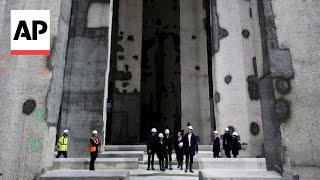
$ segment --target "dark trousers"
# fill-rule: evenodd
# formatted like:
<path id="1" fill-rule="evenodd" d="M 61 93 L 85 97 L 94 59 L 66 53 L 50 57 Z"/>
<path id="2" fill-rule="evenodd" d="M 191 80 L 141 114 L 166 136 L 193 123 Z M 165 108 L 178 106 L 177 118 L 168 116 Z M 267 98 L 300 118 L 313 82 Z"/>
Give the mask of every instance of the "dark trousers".
<path id="1" fill-rule="evenodd" d="M 193 156 L 191 150 L 191 148 L 188 148 L 187 152 L 185 153 L 186 157 L 186 163 L 189 163 L 189 159 L 190 159 L 190 163 L 193 163 Z"/>
<path id="2" fill-rule="evenodd" d="M 219 152 L 213 152 L 213 157 L 215 158 L 219 158 Z"/>
<path id="3" fill-rule="evenodd" d="M 162 155 L 158 155 L 159 163 L 160 171 L 164 171 L 164 156 Z"/>
<path id="4" fill-rule="evenodd" d="M 168 159 L 171 163 L 172 159 L 172 154 L 169 154 L 165 156 L 165 161 L 166 165 L 165 165 L 167 169 L 168 165 Z"/>
<path id="5" fill-rule="evenodd" d="M 231 149 L 229 148 L 225 148 L 224 150 L 225 152 L 225 156 L 226 154 L 227 158 L 231 158 L 231 154 L 230 153 Z"/>
<path id="6" fill-rule="evenodd" d="M 152 153 L 148 153 L 148 168 L 150 168 L 150 162 L 151 164 L 152 169 L 154 165 L 154 154 L 156 153 L 150 152 Z M 150 161 L 151 159 L 151 163 Z"/>
<path id="7" fill-rule="evenodd" d="M 90 170 L 95 170 L 94 164 L 97 157 L 98 152 L 90 152 L 91 156 L 90 163 Z"/>
<path id="8" fill-rule="evenodd" d="M 67 158 L 67 151 L 58 151 L 58 153 L 56 157 L 57 158 L 58 158 L 62 155 L 60 154 L 63 154 L 64 158 Z"/>
<path id="9" fill-rule="evenodd" d="M 183 153 L 177 153 L 176 156 L 177 156 L 177 160 L 179 165 L 182 165 L 183 159 Z"/>

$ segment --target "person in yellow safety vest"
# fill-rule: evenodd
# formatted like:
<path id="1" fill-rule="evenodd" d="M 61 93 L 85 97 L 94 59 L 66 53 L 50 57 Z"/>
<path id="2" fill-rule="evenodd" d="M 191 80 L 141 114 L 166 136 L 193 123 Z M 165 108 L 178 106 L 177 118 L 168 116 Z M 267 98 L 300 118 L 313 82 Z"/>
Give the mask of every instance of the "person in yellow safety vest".
<path id="1" fill-rule="evenodd" d="M 57 143 L 57 149 L 58 153 L 56 157 L 57 158 L 59 158 L 61 155 L 62 153 L 64 157 L 67 158 L 67 154 L 68 138 L 68 130 L 64 130 L 64 133 L 62 137 L 60 137 Z"/>
<path id="2" fill-rule="evenodd" d="M 90 139 L 90 152 L 91 156 L 90 165 L 90 169 L 88 170 L 95 170 L 94 164 L 98 154 L 98 147 L 102 144 L 99 141 L 98 137 L 98 133 L 95 129 L 92 133 L 92 137 Z"/>

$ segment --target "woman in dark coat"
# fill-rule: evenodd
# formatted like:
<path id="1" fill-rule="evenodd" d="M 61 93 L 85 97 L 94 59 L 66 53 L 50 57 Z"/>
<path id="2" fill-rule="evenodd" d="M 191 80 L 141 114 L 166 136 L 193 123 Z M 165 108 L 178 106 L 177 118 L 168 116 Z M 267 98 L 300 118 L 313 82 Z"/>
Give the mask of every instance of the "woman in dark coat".
<path id="1" fill-rule="evenodd" d="M 232 135 L 232 153 L 234 158 L 237 158 L 238 154 L 239 156 L 239 151 L 241 148 L 241 146 L 239 140 L 238 134 L 235 132 L 233 132 Z"/>
<path id="2" fill-rule="evenodd" d="M 170 134 L 170 130 L 168 129 L 166 129 L 165 132 L 165 139 L 167 150 L 167 155 L 165 157 L 165 163 L 166 163 L 165 167 L 167 170 L 168 166 L 168 162 L 169 164 L 169 169 L 172 170 L 172 150 L 173 142 L 173 138 Z M 169 159 L 169 163 L 168 161 Z"/>
<path id="3" fill-rule="evenodd" d="M 178 167 L 176 167 L 181 169 L 179 170 L 183 170 L 183 142 L 182 133 L 180 132 L 178 132 L 178 135 L 176 139 L 175 137 L 174 143 L 174 147 L 176 155 L 176 156 L 178 163 Z"/>
<path id="4" fill-rule="evenodd" d="M 164 159 L 166 155 L 167 149 L 163 134 L 161 133 L 160 132 L 158 136 L 159 138 L 159 139 L 157 147 L 157 154 L 159 161 L 160 171 L 164 171 L 165 170 L 164 167 Z"/>
<path id="5" fill-rule="evenodd" d="M 216 131 L 214 131 L 213 136 L 214 134 L 213 145 L 213 151 L 212 149 L 213 153 L 213 157 L 215 158 L 219 158 L 220 156 L 219 157 L 220 151 L 220 139 L 218 135 L 218 132 Z"/>

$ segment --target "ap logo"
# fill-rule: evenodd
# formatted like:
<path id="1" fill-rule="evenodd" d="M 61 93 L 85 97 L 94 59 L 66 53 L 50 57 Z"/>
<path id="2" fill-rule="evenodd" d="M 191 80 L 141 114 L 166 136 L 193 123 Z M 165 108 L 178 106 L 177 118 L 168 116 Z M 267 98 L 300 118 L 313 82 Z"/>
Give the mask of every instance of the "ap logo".
<path id="1" fill-rule="evenodd" d="M 11 10 L 11 54 L 16 55 L 50 55 L 50 10 Z"/>

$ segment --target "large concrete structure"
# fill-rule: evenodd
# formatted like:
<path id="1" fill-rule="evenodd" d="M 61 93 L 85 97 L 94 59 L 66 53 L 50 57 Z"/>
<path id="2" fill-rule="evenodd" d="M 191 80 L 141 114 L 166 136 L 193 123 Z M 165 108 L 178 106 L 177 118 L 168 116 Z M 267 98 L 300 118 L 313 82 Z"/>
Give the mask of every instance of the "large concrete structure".
<path id="1" fill-rule="evenodd" d="M 136 144 L 143 143 L 152 126 L 162 131 L 168 127 L 175 133 L 190 123 L 200 138 L 200 144 L 209 144 L 211 140 L 211 132 L 216 129 L 221 133 L 226 126 L 240 134 L 244 149 L 240 152 L 243 157 L 265 157 L 269 168 L 286 175 L 298 175 L 305 178 L 313 178 L 320 177 L 319 157 L 320 137 L 316 132 L 320 127 L 318 108 L 319 96 L 318 71 L 320 64 L 317 60 L 320 55 L 319 42 L 319 26 L 320 5 L 317 1 L 305 0 L 250 0 L 98 0 L 82 1 L 78 0 L 50 1 L 33 0 L 17 1 L 2 0 L 0 8 L 1 40 L 0 51 L 1 119 L 0 178 L 9 179 L 32 179 L 44 169 L 52 166 L 52 158 L 56 133 L 60 136 L 63 129 L 70 129 L 69 157 L 88 157 L 88 137 L 93 129 L 98 130 L 103 143 L 120 144 Z M 29 56 L 10 56 L 10 9 L 51 9 L 51 47 L 52 53 L 49 57 Z"/>

